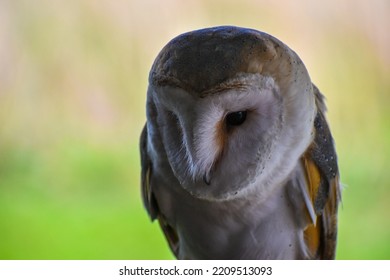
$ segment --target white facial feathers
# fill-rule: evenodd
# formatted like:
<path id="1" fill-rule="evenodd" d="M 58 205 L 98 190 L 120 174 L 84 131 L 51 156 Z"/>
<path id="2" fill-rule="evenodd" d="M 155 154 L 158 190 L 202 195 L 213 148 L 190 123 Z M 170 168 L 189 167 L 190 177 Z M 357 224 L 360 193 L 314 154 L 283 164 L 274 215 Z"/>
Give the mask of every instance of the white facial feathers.
<path id="1" fill-rule="evenodd" d="M 233 112 L 244 111 L 248 112 L 247 121 L 250 124 L 242 124 L 245 126 L 253 125 L 261 118 L 267 118 L 273 112 L 269 112 L 271 103 L 279 99 L 275 95 L 278 90 L 272 78 L 268 77 L 264 77 L 259 74 L 240 74 L 234 79 L 228 81 L 219 87 L 225 87 L 226 90 L 206 96 L 199 102 L 196 120 L 194 126 L 194 139 L 196 163 L 196 167 L 194 177 L 205 176 L 206 182 L 212 180 L 212 176 L 213 168 L 218 168 L 218 161 L 222 155 L 227 150 L 239 150 L 240 143 L 245 140 L 245 135 L 236 135 L 241 141 L 232 142 L 234 135 L 230 135 L 226 129 L 226 115 Z M 241 85 L 237 88 L 231 85 Z M 255 129 L 255 125 L 251 128 Z M 240 127 L 235 130 L 240 130 Z M 238 131 L 233 133 L 239 133 Z"/>
<path id="2" fill-rule="evenodd" d="M 280 136 L 287 136 L 283 128 L 284 118 L 291 118 L 285 111 L 285 101 L 278 86 L 272 77 L 249 73 L 239 73 L 235 78 L 228 80 L 203 94 L 189 93 L 182 89 L 168 86 L 153 89 L 153 99 L 160 114 L 158 121 L 169 162 L 175 175 L 182 186 L 195 196 L 211 199 L 227 199 L 249 189 L 252 185 L 260 183 L 266 185 L 282 176 L 286 176 L 285 171 L 276 178 L 268 178 L 275 169 L 286 170 L 278 165 L 289 145 L 276 148 L 282 151 L 282 155 L 274 156 L 273 150 L 278 144 Z M 246 121 L 239 126 L 228 129 L 225 117 L 230 113 L 240 111 L 246 112 Z M 284 146 L 290 139 L 285 139 L 281 141 Z M 298 134 L 298 139 L 304 136 Z"/>

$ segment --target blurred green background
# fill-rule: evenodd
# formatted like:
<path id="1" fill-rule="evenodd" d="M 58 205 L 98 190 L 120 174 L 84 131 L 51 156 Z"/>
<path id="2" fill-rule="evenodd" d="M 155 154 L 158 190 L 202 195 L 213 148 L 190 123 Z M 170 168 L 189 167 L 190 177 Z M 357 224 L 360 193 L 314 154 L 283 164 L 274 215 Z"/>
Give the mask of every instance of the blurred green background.
<path id="1" fill-rule="evenodd" d="M 270 33 L 284 42 L 297 52 L 305 63 L 314 82 L 327 97 L 328 116 L 337 146 L 342 179 L 345 186 L 340 210 L 338 259 L 390 259 L 390 171 L 390 1 L 379 1 L 250 1 L 185 1 L 175 0 L 157 1 L 139 0 L 119 1 L 1 0 L 0 5 L 0 259 L 173 259 L 156 222 L 150 222 L 140 201 L 138 138 L 145 120 L 145 102 L 148 72 L 157 53 L 174 36 L 193 29 L 225 24 L 249 27 Z"/>

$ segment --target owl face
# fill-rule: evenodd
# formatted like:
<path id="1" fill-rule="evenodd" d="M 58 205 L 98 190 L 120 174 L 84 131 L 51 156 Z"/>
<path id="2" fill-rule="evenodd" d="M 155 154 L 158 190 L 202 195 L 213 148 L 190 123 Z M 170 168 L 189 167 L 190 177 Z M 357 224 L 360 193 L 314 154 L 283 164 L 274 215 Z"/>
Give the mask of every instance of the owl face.
<path id="1" fill-rule="evenodd" d="M 197 198 L 208 200 L 228 200 L 242 196 L 257 189 L 256 194 L 265 197 L 287 176 L 311 141 L 311 132 L 315 110 L 310 78 L 299 58 L 280 42 L 271 37 L 262 43 L 262 57 L 242 57 L 245 49 L 259 39 L 251 41 L 255 35 L 249 29 L 242 37 L 242 45 L 236 43 L 237 34 L 226 34 L 217 38 L 212 34 L 185 34 L 171 41 L 160 54 L 156 60 L 150 74 L 150 84 L 148 92 L 148 130 L 155 131 L 159 135 L 152 146 L 159 146 L 166 154 L 158 157 L 165 158 L 182 188 Z M 197 42 L 196 48 L 186 45 L 189 39 Z M 274 63 L 275 58 L 285 57 L 285 61 Z M 289 72 L 290 76 L 282 75 Z"/>

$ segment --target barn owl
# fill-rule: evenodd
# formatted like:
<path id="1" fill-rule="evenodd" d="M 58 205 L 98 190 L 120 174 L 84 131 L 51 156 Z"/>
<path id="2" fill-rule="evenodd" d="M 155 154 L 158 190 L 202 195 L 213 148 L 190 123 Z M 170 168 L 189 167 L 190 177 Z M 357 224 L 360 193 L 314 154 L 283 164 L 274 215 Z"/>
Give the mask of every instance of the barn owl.
<path id="1" fill-rule="evenodd" d="M 341 195 L 337 161 L 333 139 L 326 120 L 324 98 L 316 86 L 312 83 L 306 68 L 298 55 L 282 42 L 270 35 L 256 30 L 230 26 L 222 26 L 189 32 L 172 39 L 159 53 L 150 71 L 147 95 L 147 122 L 141 134 L 140 146 L 142 170 L 141 181 L 143 202 L 152 220 L 157 219 L 173 253 L 179 259 L 333 259 L 335 254 L 337 231 L 337 210 Z"/>

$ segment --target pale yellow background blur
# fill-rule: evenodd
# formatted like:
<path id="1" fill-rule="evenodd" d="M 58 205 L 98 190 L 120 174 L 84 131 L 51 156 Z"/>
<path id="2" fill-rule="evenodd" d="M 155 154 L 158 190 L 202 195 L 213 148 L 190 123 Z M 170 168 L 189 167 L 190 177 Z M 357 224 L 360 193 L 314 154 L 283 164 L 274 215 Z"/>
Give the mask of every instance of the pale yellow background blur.
<path id="1" fill-rule="evenodd" d="M 390 259 L 390 171 L 390 1 L 383 0 L 281 1 L 210 1 L 148 0 L 118 1 L 0 0 L 0 259 L 155 259 L 172 257 L 156 223 L 151 224 L 141 204 L 139 189 L 139 173 L 138 138 L 145 120 L 145 102 L 148 72 L 159 50 L 173 37 L 190 30 L 219 25 L 235 25 L 253 28 L 272 34 L 296 51 L 307 67 L 313 81 L 327 97 L 328 116 L 337 146 L 342 181 L 345 185 L 340 213 L 338 259 Z"/>

